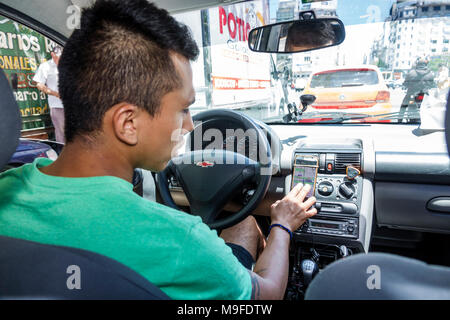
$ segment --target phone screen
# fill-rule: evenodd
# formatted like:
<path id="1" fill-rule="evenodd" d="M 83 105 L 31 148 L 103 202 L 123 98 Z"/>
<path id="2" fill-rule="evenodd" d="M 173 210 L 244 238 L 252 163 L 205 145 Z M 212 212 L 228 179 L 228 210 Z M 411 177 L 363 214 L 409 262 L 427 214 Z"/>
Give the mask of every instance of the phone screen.
<path id="1" fill-rule="evenodd" d="M 302 183 L 304 185 L 308 184 L 312 187 L 307 195 L 308 198 L 314 195 L 317 175 L 318 167 L 318 157 L 316 156 L 297 155 L 295 159 L 291 189 L 295 187 L 298 183 Z"/>

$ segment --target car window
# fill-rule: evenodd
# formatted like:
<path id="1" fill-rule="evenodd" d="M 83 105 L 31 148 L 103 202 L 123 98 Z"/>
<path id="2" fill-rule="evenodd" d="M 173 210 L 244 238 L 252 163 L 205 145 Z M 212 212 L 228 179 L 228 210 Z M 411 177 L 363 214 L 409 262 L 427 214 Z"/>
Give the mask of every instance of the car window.
<path id="1" fill-rule="evenodd" d="M 52 138 L 53 131 L 49 113 L 48 98 L 46 94 L 38 90 L 33 78 L 40 65 L 51 58 L 50 50 L 56 45 L 53 41 L 39 33 L 15 21 L 0 15 L 0 65 L 11 84 L 15 98 L 18 103 L 22 117 L 22 136 L 43 139 Z"/>
<path id="2" fill-rule="evenodd" d="M 347 118 L 354 122 L 403 123 L 418 123 L 431 117 L 443 125 L 446 97 L 449 86 L 449 71 L 450 9 L 445 0 L 427 1 L 372 0 L 366 1 L 340 0 L 297 0 L 293 1 L 259 0 L 174 15 L 177 19 L 190 27 L 201 49 L 200 57 L 193 65 L 195 86 L 197 93 L 196 103 L 192 109 L 193 113 L 212 108 L 225 108 L 237 110 L 269 123 L 281 121 L 294 103 L 301 110 L 300 95 L 311 94 L 316 96 L 316 101 L 303 112 L 302 118 L 321 117 L 324 112 L 340 119 Z M 346 29 L 346 40 L 338 46 L 301 53 L 289 54 L 278 54 L 256 53 L 249 50 L 247 42 L 249 32 L 252 28 L 273 23 L 298 19 L 300 13 L 312 9 L 318 17 L 336 17 L 342 20 Z M 352 114 L 358 114 L 359 120 L 350 119 Z M 431 9 L 441 3 L 439 11 Z M 365 114 L 369 118 L 360 118 Z"/>
<path id="3" fill-rule="evenodd" d="M 346 70 L 334 70 L 316 73 L 312 76 L 310 88 L 323 87 L 336 88 L 341 87 L 352 86 L 375 85 L 379 83 L 378 75 L 374 70 L 366 69 L 350 69 Z"/>

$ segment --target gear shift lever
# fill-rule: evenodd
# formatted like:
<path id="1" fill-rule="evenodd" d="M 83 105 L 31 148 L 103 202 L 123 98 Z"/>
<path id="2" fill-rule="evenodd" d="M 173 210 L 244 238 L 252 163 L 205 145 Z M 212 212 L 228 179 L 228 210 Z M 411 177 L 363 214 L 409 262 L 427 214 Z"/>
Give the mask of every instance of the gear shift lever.
<path id="1" fill-rule="evenodd" d="M 305 288 L 307 288 L 314 277 L 318 272 L 319 271 L 317 263 L 309 259 L 306 259 L 302 261 L 301 266 Z"/>

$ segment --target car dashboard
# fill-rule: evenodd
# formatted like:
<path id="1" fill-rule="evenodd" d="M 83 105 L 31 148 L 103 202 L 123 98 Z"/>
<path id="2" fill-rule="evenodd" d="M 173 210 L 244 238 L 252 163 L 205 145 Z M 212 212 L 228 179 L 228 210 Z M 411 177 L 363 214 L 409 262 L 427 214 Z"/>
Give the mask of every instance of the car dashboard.
<path id="1" fill-rule="evenodd" d="M 270 188 L 268 193 L 269 203 L 290 191 L 296 156 L 300 154 L 316 154 L 320 158 L 315 191 L 315 196 L 320 206 L 317 214 L 294 233 L 294 240 L 291 246 L 290 274 L 286 299 L 299 300 L 305 287 L 305 280 L 301 275 L 302 261 L 315 261 L 320 269 L 337 260 L 352 254 L 372 251 L 374 243 L 383 239 L 385 230 L 396 247 L 411 241 L 401 238 L 406 234 L 421 235 L 425 233 L 438 234 L 450 234 L 450 208 L 448 204 L 450 193 L 450 163 L 443 131 L 427 132 L 422 130 L 415 125 L 391 124 L 346 124 L 342 125 L 272 125 L 271 129 L 281 141 L 280 170 L 272 180 L 272 184 L 279 184 Z M 344 168 L 348 166 L 359 168 L 361 174 L 349 182 Z M 257 209 L 254 214 L 267 214 L 267 210 L 261 211 Z M 342 184 L 347 184 L 350 188 L 342 188 Z M 272 193 L 279 191 L 279 197 Z"/>
<path id="2" fill-rule="evenodd" d="M 300 246 L 311 248 L 329 247 L 338 248 L 344 244 L 352 253 L 368 252 L 375 227 L 387 227 L 393 230 L 406 230 L 436 233 L 450 233 L 450 168 L 445 139 L 444 131 L 424 132 L 415 125 L 401 124 L 369 124 L 307 125 L 273 124 L 258 123 L 267 132 L 271 145 L 274 170 L 270 186 L 264 199 L 252 213 L 256 216 L 270 216 L 270 205 L 284 197 L 291 189 L 296 156 L 302 155 L 314 155 L 319 159 L 315 193 L 318 205 L 318 214 L 296 231 L 294 242 Z M 186 207 L 188 203 L 180 187 L 172 184 L 172 195 L 176 203 Z M 345 172 L 348 166 L 356 168 L 361 172 L 356 178 L 349 180 Z M 229 203 L 224 210 L 235 211 L 240 207 L 235 203 Z"/>
<path id="3" fill-rule="evenodd" d="M 351 124 L 347 125 L 333 125 L 271 126 L 283 143 L 280 173 L 288 179 L 292 173 L 293 157 L 298 153 L 319 153 L 326 161 L 319 170 L 315 196 L 323 204 L 318 216 L 352 219 L 359 219 L 358 240 L 367 253 L 370 242 L 371 228 L 373 220 L 377 225 L 398 229 L 443 233 L 450 233 L 450 216 L 445 202 L 450 192 L 450 169 L 444 131 L 424 132 L 412 125 L 388 124 Z M 349 165 L 360 165 L 361 175 L 354 180 L 354 195 L 347 198 L 339 187 L 345 181 L 345 174 L 342 168 Z M 334 190 L 329 196 L 320 195 L 319 184 L 329 180 Z M 356 211 L 345 210 L 345 204 L 356 206 Z M 325 171 L 331 162 L 333 172 Z M 292 140 L 292 135 L 300 138 Z M 328 237 L 336 238 L 335 234 Z"/>

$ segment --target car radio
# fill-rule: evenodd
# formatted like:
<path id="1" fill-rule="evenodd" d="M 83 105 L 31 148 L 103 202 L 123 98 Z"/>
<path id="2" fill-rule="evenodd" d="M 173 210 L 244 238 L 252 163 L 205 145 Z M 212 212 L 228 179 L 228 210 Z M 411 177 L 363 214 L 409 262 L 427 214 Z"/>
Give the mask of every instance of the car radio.
<path id="1" fill-rule="evenodd" d="M 344 219 L 335 219 L 337 218 L 329 219 L 321 219 L 311 218 L 295 232 L 298 233 L 317 234 L 331 236 L 338 236 L 354 238 L 358 237 L 358 218 Z"/>

